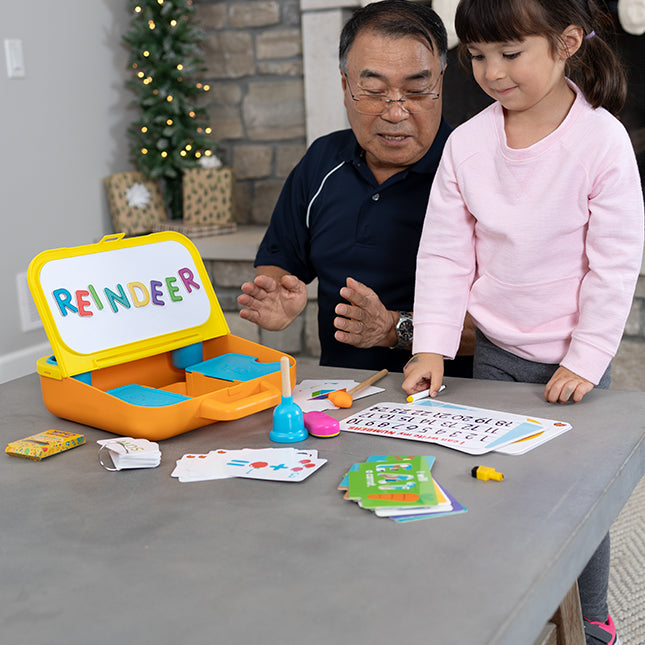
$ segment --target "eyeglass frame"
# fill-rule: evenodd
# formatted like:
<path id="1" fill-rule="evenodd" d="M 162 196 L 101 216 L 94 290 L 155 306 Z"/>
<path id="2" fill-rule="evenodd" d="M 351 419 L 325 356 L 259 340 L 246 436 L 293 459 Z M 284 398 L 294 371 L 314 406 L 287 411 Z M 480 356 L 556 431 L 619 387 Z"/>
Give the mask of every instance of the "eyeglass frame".
<path id="1" fill-rule="evenodd" d="M 345 79 L 350 96 L 355 103 L 360 103 L 362 96 L 369 98 L 378 98 L 384 100 L 384 106 L 381 112 L 377 113 L 366 112 L 362 112 L 356 107 L 357 111 L 361 114 L 372 116 L 379 116 L 385 113 L 393 104 L 398 104 L 407 113 L 411 115 L 431 111 L 431 108 L 426 110 L 420 110 L 416 112 L 410 111 L 405 105 L 408 96 L 429 96 L 434 100 L 438 100 L 442 94 L 432 91 L 439 83 L 444 73 L 444 69 L 442 69 L 435 83 L 430 91 L 411 94 L 403 94 L 401 98 L 397 99 L 390 98 L 386 96 L 377 96 L 365 94 L 355 96 L 352 90 L 349 80 L 347 72 L 343 70 L 342 72 Z"/>

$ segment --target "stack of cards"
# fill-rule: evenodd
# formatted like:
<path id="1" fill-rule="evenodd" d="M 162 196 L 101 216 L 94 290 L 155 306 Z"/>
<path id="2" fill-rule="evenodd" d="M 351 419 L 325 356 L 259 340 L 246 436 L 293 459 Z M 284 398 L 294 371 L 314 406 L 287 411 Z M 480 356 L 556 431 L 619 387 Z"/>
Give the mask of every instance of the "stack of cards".
<path id="1" fill-rule="evenodd" d="M 399 522 L 404 522 L 466 512 L 466 508 L 440 486 L 431 476 L 431 467 L 434 462 L 434 457 L 406 456 L 371 456 L 366 462 L 354 464 L 339 486 L 340 490 L 346 490 L 345 499 L 357 502 L 361 507 L 373 511 L 378 517 L 387 517 Z"/>
<path id="2" fill-rule="evenodd" d="M 326 459 L 319 459 L 316 450 L 298 450 L 294 448 L 268 448 L 266 449 L 251 449 L 233 450 L 217 449 L 205 454 L 187 454 L 177 461 L 172 476 L 178 478 L 181 483 L 188 482 L 222 479 L 237 477 L 289 482 L 301 482 L 326 463 Z"/>
<path id="3" fill-rule="evenodd" d="M 106 470 L 115 471 L 126 469 L 151 468 L 159 466 L 161 459 L 161 454 L 158 444 L 145 439 L 125 437 L 96 441 L 101 447 L 99 450 L 99 461 Z M 108 453 L 113 465 L 111 466 L 102 460 L 102 453 L 105 449 Z"/>

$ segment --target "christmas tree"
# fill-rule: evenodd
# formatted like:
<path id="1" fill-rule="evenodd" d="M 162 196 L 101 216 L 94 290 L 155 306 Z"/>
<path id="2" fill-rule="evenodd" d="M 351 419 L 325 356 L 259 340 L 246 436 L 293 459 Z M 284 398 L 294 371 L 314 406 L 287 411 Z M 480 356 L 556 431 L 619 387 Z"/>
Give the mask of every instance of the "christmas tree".
<path id="1" fill-rule="evenodd" d="M 208 124 L 206 110 L 198 105 L 200 97 L 211 88 L 196 78 L 206 70 L 199 46 L 206 36 L 194 23 L 195 8 L 191 0 L 141 0 L 130 3 L 132 13 L 131 28 L 122 38 L 131 50 L 128 65 L 135 77 L 126 82 L 138 95 L 136 102 L 140 109 L 140 119 L 131 124 L 128 133 L 131 139 L 130 152 L 131 158 L 141 172 L 148 177 L 160 179 L 170 215 L 174 219 L 182 217 L 182 176 L 185 169 L 208 164 L 202 162 L 214 159 L 213 152 L 215 145 L 211 139 L 212 130 Z"/>

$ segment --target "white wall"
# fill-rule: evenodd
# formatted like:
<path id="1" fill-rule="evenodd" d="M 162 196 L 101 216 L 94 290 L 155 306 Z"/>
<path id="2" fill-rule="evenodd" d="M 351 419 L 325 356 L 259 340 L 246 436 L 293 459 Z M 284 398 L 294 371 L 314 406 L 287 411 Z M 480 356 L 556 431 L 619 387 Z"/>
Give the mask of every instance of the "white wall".
<path id="1" fill-rule="evenodd" d="M 343 100 L 338 60 L 338 43 L 341 30 L 353 11 L 361 4 L 358 0 L 300 0 L 302 24 L 303 59 L 305 95 L 307 146 L 317 138 L 331 132 L 349 127 Z M 362 0 L 362 5 L 368 2 Z"/>
<path id="2" fill-rule="evenodd" d="M 31 259 L 44 249 L 91 243 L 112 232 L 102 180 L 107 175 L 132 169 L 128 159 L 127 126 L 137 116 L 129 104 L 134 97 L 124 84 L 128 52 L 120 40 L 129 23 L 127 0 L 0 0 L 0 202 L 2 227 L 0 237 L 0 291 L 3 297 L 0 318 L 0 382 L 35 371 L 35 358 L 49 351 L 43 329 L 23 332 L 21 328 L 15 275 L 25 271 Z M 9 79 L 5 68 L 4 38 L 22 39 L 26 74 L 23 79 Z"/>

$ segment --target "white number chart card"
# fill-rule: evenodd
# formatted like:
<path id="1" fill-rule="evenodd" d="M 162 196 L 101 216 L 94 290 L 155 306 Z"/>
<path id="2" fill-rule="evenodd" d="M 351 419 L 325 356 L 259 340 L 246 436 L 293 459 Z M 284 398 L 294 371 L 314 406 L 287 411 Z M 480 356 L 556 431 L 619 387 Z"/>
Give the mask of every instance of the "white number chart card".
<path id="1" fill-rule="evenodd" d="M 382 403 L 376 404 L 341 421 L 340 428 L 345 431 L 378 435 L 434 443 L 474 455 L 481 455 L 538 433 L 557 428 L 564 432 L 572 427 L 568 423 L 473 407 L 457 405 L 442 401 L 422 401 L 417 404 Z"/>

